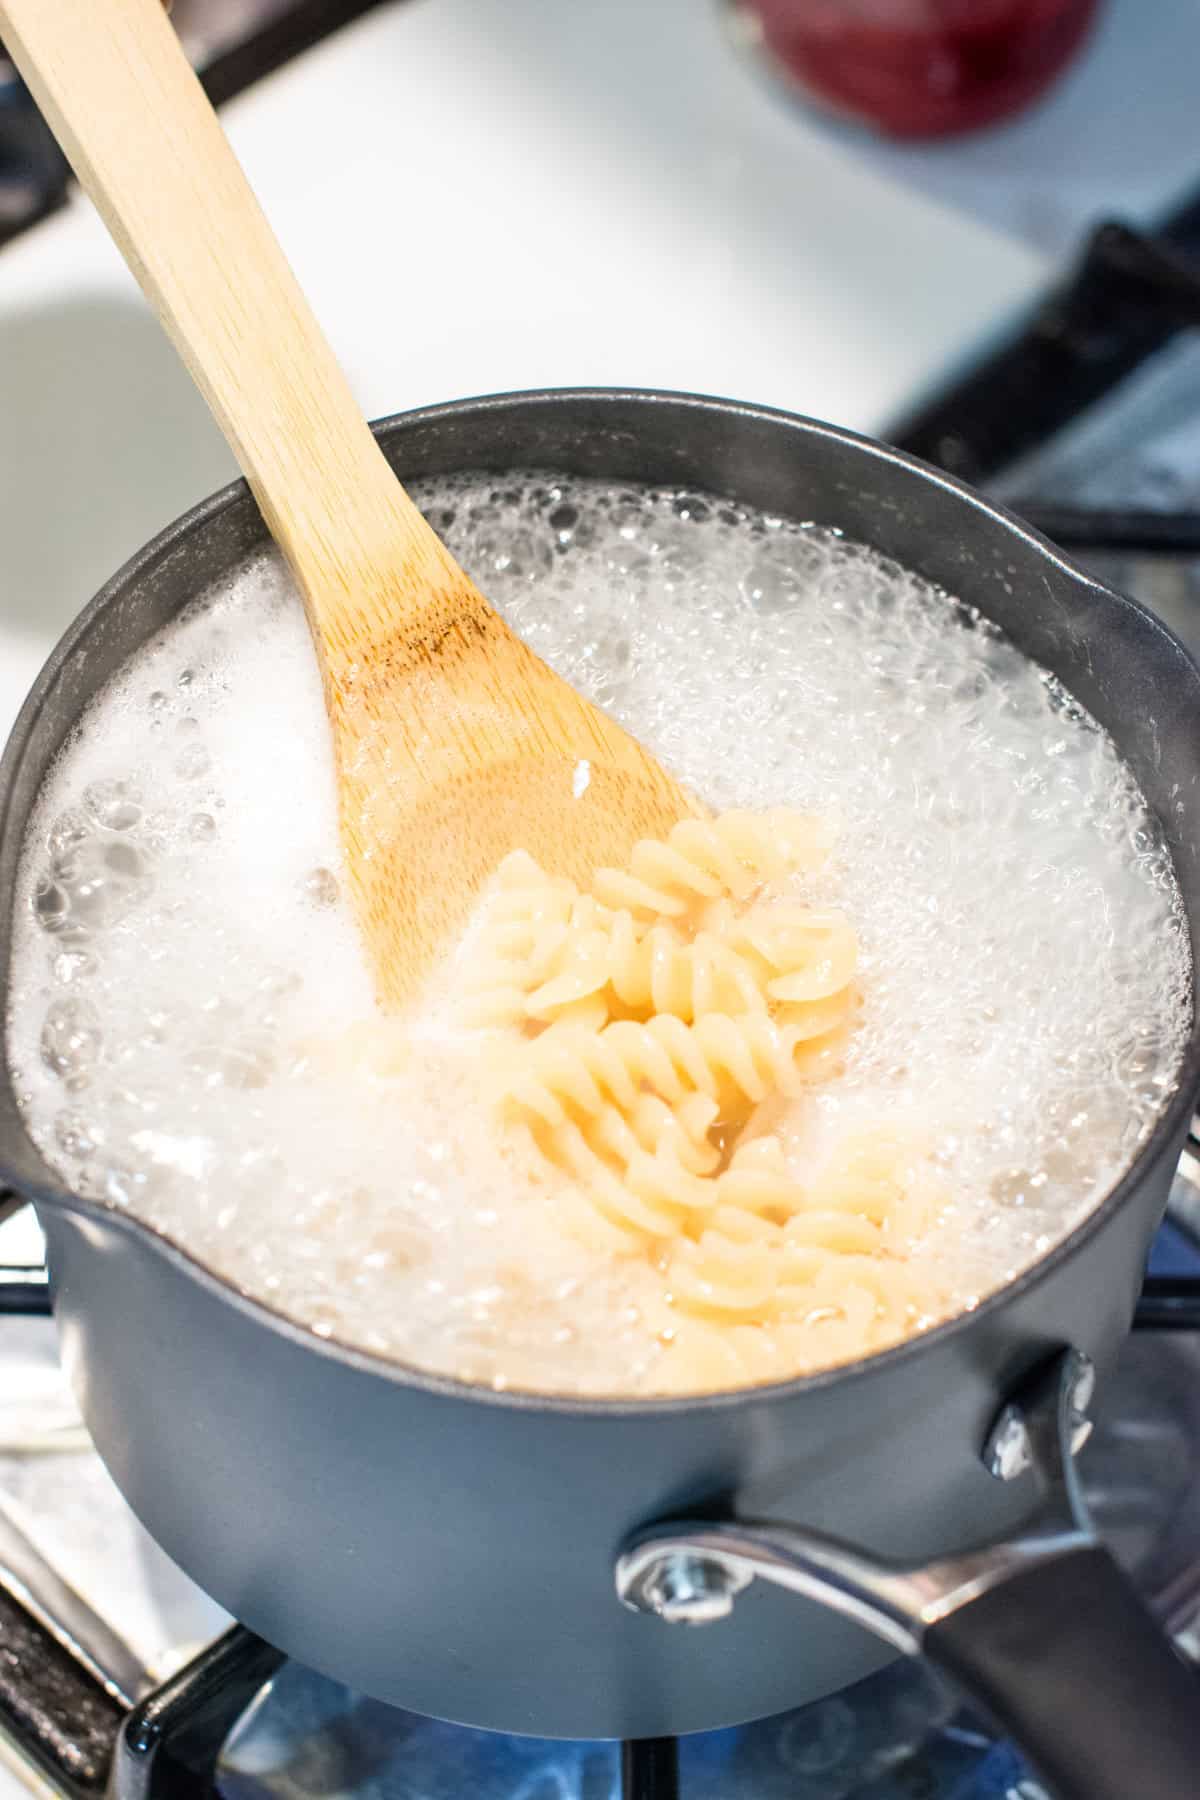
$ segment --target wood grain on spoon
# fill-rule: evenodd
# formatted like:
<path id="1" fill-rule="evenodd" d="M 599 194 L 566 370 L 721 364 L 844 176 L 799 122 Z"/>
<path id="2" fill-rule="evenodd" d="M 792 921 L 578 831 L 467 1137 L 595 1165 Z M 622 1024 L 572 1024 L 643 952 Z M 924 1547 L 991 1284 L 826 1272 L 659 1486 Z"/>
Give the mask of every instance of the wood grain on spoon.
<path id="1" fill-rule="evenodd" d="M 344 850 L 352 895 L 385 1004 L 409 994 L 443 939 L 462 924 L 482 883 L 507 851 L 523 845 L 549 868 L 575 876 L 625 857 L 637 837 L 662 833 L 697 806 L 640 745 L 558 677 L 508 629 L 413 505 L 384 459 L 157 0 L 0 0 L 0 36 L 206 399 L 235 454 L 301 589 L 321 663 L 336 760 Z M 414 279 L 461 279 L 461 273 L 429 266 L 411 245 Z"/>

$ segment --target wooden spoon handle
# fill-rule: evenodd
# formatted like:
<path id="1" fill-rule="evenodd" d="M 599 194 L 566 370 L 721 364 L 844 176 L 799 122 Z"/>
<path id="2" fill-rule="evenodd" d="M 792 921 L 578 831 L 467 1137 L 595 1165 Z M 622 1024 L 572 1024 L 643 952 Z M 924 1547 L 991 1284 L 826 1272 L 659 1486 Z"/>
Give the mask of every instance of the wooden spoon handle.
<path id="1" fill-rule="evenodd" d="M 378 447 L 158 0 L 0 0 L 0 36 L 217 419 L 303 589 L 318 641 L 336 666 L 339 644 L 348 660 L 374 605 L 379 570 L 412 577 L 389 596 L 392 608 L 418 610 L 423 596 L 459 575 L 453 560 L 399 485 Z"/>

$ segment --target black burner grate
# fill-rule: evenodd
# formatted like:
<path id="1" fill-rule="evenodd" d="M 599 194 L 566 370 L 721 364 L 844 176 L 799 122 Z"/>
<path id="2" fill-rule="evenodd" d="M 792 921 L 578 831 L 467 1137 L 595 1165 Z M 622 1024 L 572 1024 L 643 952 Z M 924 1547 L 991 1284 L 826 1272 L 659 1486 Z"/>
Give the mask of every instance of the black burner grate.
<path id="1" fill-rule="evenodd" d="M 194 34 L 183 30 L 185 43 L 212 103 L 218 107 L 380 4 L 382 0 L 294 0 L 282 10 L 258 7 L 248 0 L 238 13 L 242 29 L 220 32 L 216 43 L 190 41 Z M 20 235 L 64 205 L 73 179 L 67 163 L 0 45 L 0 246 Z M 189 8 L 177 6 L 181 27 L 188 23 Z"/>
<path id="2" fill-rule="evenodd" d="M 1144 235 L 1115 220 L 1097 226 L 1076 268 L 1001 345 L 964 376 L 907 416 L 893 421 L 885 436 L 899 447 L 976 484 L 988 479 L 1043 445 L 1090 407 L 1100 402 L 1178 334 L 1200 325 L 1200 199 L 1194 196 L 1152 235 Z"/>
<path id="3" fill-rule="evenodd" d="M 125 1717 L 125 1708 L 0 1586 L 0 1729 L 16 1740 L 29 1760 L 46 1774 L 70 1800 L 83 1800 L 104 1793 L 116 1738 Z"/>
<path id="4" fill-rule="evenodd" d="M 270 1680 L 285 1660 L 284 1655 L 244 1628 L 235 1626 L 180 1672 L 137 1705 L 125 1719 L 114 1747 L 111 1792 L 114 1800 L 212 1800 L 219 1754 L 234 1725 L 266 1682 Z"/>
<path id="5" fill-rule="evenodd" d="M 621 1800 L 679 1800 L 679 1768 L 678 1741 L 674 1739 L 653 1739 L 625 1743 L 622 1748 L 621 1771 Z"/>
<path id="6" fill-rule="evenodd" d="M 68 1800 L 214 1800 L 221 1749 L 251 1702 L 284 1664 L 284 1655 L 243 1627 L 235 1626 L 129 1712 L 0 1590 L 0 1724 Z M 670 1738 L 623 1743 L 620 1756 L 621 1800 L 679 1800 L 678 1744 Z"/>

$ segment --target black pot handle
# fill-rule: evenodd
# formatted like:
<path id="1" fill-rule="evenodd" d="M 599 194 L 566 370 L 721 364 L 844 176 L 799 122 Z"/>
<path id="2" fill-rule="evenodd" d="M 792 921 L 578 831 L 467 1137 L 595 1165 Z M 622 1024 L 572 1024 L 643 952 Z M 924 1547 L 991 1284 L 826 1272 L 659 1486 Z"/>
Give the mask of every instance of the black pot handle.
<path id="1" fill-rule="evenodd" d="M 984 1707 L 1004 1734 L 1017 1742 L 1057 1800 L 1185 1800 L 1200 1794 L 1200 1678 L 1179 1658 L 1133 1588 L 1104 1548 L 1092 1544 L 1017 1572 L 924 1630 L 921 1651 Z"/>
<path id="2" fill-rule="evenodd" d="M 738 1593 L 757 1577 L 824 1604 L 864 1625 L 906 1653 L 926 1655 L 977 1700 L 1023 1751 L 1058 1800 L 1196 1800 L 1200 1793 L 1200 1680 L 1179 1658 L 1091 1528 L 1074 1470 L 1073 1455 L 1089 1432 L 1086 1412 L 1094 1382 L 1091 1364 L 1076 1351 L 1058 1355 L 1000 1414 L 983 1450 L 987 1467 L 999 1479 L 1031 1478 L 1040 1488 L 1041 1507 L 1018 1539 L 914 1568 L 891 1565 L 828 1537 L 789 1525 L 735 1521 L 662 1523 L 639 1532 L 617 1561 L 617 1591 L 625 1604 L 673 1622 L 706 1623 L 730 1613 Z"/>

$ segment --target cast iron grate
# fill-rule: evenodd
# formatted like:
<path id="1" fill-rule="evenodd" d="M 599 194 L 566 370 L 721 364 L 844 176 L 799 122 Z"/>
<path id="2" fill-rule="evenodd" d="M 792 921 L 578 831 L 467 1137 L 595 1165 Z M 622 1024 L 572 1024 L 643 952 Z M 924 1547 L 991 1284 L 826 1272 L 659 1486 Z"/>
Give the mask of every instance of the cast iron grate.
<path id="1" fill-rule="evenodd" d="M 64 206 L 73 180 L 65 159 L 0 45 L 0 247 Z M 286 10 L 253 22 L 246 34 L 199 57 L 198 71 L 210 100 L 218 107 L 380 4 L 380 0 L 295 0 Z"/>

